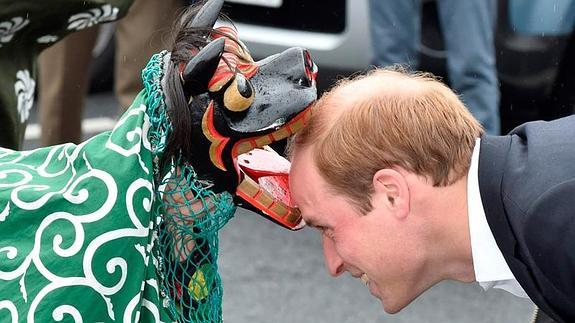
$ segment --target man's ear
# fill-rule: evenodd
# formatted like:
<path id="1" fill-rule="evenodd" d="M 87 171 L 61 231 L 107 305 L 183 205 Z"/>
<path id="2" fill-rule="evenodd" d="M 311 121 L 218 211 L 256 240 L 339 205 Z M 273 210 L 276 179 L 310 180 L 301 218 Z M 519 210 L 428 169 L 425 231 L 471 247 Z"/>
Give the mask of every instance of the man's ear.
<path id="1" fill-rule="evenodd" d="M 387 168 L 376 172 L 373 177 L 374 197 L 376 200 L 373 201 L 374 204 L 383 205 L 391 211 L 393 215 L 399 218 L 403 218 L 407 216 L 409 212 L 410 191 L 407 181 L 401 173 L 393 169 Z"/>

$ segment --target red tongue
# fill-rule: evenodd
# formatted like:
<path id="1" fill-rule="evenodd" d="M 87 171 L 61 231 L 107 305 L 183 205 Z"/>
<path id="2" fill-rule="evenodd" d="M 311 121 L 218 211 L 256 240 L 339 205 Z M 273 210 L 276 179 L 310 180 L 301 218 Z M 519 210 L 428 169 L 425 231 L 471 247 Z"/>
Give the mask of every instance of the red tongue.
<path id="1" fill-rule="evenodd" d="M 269 148 L 269 150 L 259 149 L 257 148 L 249 152 L 238 156 L 238 165 L 241 171 L 247 176 L 238 188 L 237 194 L 277 223 L 292 230 L 299 230 L 303 225 L 299 211 L 291 206 L 291 198 L 289 190 L 289 174 L 290 162 Z M 250 188 L 246 190 L 246 186 L 242 185 L 245 181 L 257 183 L 258 188 Z M 257 197 L 261 195 L 269 196 L 261 199 Z"/>
<path id="2" fill-rule="evenodd" d="M 271 149 L 267 150 L 257 148 L 238 157 L 238 164 L 249 176 L 255 179 L 264 176 L 288 176 L 290 165 L 289 161 Z"/>
<path id="3" fill-rule="evenodd" d="M 289 177 L 290 162 L 270 148 L 267 148 L 270 150 L 257 148 L 247 153 L 243 154 L 238 157 L 238 164 L 245 174 L 255 181 L 266 191 L 272 195 L 275 199 L 284 202 L 287 206 L 291 205 L 291 199 L 289 191 Z"/>

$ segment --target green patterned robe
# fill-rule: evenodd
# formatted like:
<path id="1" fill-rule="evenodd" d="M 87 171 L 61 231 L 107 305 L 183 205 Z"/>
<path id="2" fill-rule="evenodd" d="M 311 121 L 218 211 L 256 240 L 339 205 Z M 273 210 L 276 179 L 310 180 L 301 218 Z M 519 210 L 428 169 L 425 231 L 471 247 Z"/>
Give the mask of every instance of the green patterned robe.
<path id="1" fill-rule="evenodd" d="M 42 322 L 74 319 L 78 322 L 139 322 L 176 321 L 176 311 L 181 310 L 169 297 L 169 289 L 174 283 L 162 284 L 165 274 L 160 267 L 165 256 L 158 245 L 163 234 L 159 220 L 163 207 L 154 160 L 169 128 L 160 120 L 165 120 L 161 82 L 160 55 L 155 55 L 143 74 L 149 76 L 144 88 L 112 131 L 100 134 L 79 145 L 67 144 L 21 152 L 0 148 L 0 322 Z M 198 322 L 221 322 L 221 285 L 217 269 L 217 232 L 234 213 L 231 195 L 207 193 L 217 205 L 209 217 L 215 226 L 210 228 L 212 243 L 215 249 L 209 259 L 216 271 L 213 278 L 215 288 L 209 288 L 210 297 L 203 295 L 206 305 L 194 314 Z M 204 289 L 208 287 L 196 285 L 191 289 Z"/>

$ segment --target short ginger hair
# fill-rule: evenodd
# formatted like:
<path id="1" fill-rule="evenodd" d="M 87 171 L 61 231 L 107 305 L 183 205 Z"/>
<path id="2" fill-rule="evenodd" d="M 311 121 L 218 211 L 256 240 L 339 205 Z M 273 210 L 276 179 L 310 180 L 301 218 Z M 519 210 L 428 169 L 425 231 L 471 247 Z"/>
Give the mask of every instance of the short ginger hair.
<path id="1" fill-rule="evenodd" d="M 291 139 L 289 153 L 297 153 L 298 148 L 311 147 L 314 161 L 320 173 L 336 194 L 344 196 L 365 215 L 373 208 L 370 201 L 373 191 L 373 177 L 377 170 L 399 166 L 410 172 L 427 178 L 435 186 L 448 186 L 467 174 L 476 138 L 482 135 L 483 129 L 454 92 L 431 74 L 417 72 L 409 73 L 397 67 L 386 69 L 375 69 L 365 74 L 340 81 L 317 101 L 312 108 L 312 114 L 306 126 Z"/>

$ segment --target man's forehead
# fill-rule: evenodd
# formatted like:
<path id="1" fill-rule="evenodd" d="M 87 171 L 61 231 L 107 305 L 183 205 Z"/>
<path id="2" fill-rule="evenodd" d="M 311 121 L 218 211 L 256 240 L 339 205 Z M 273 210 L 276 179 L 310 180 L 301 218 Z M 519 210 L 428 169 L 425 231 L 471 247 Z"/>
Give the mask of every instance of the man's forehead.
<path id="1" fill-rule="evenodd" d="M 304 158 L 306 159 L 295 158 L 291 165 L 289 178 L 290 182 L 290 189 L 293 200 L 298 207 L 303 207 L 305 212 L 314 205 L 319 203 L 322 198 L 325 188 L 322 184 L 321 179 L 310 159 Z"/>
<path id="2" fill-rule="evenodd" d="M 307 225 L 312 227 L 325 226 L 325 220 L 322 214 L 326 211 L 322 209 L 326 206 L 325 201 L 327 197 L 327 183 L 321 177 L 313 159 L 312 155 L 313 146 L 305 146 L 294 150 L 293 155 L 290 173 L 290 190 L 292 194 L 292 199 L 301 212 L 303 218 Z"/>
<path id="3" fill-rule="evenodd" d="M 302 217 L 305 222 L 307 226 L 314 227 L 314 228 L 323 227 L 327 226 L 327 220 L 325 214 L 327 214 L 327 210 L 323 209 L 325 207 L 325 203 L 320 200 L 318 201 L 313 198 L 319 197 L 317 195 L 312 193 L 311 195 L 300 196 L 300 199 L 298 203 L 298 209 L 300 210 Z"/>

